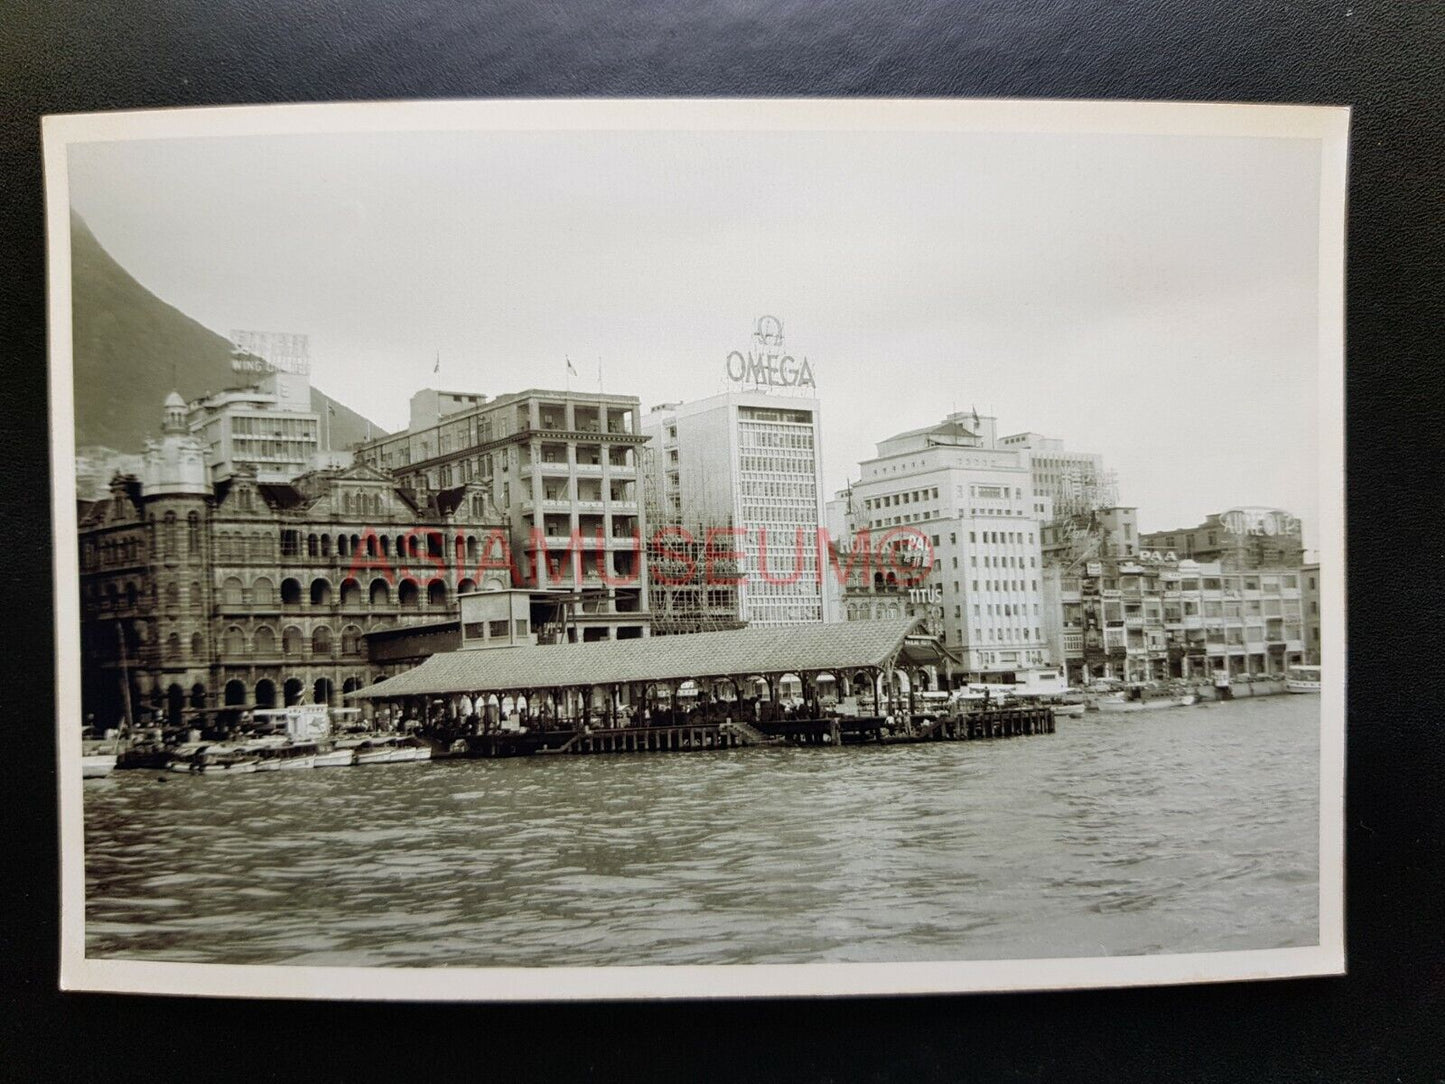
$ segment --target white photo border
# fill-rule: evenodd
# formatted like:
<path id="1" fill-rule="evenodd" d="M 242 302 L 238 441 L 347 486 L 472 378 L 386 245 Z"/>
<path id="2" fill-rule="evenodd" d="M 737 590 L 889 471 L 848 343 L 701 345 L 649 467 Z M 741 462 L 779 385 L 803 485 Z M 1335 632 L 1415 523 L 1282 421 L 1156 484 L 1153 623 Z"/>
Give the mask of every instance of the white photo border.
<path id="1" fill-rule="evenodd" d="M 60 987 L 65 990 L 204 996 L 368 1000 L 541 1001 L 952 993 L 1183 984 L 1343 974 L 1345 969 L 1344 898 L 1344 802 L 1346 650 L 1344 391 L 1344 257 L 1349 108 L 1237 104 L 994 100 L 820 99 L 548 99 L 245 106 L 50 116 L 43 119 L 48 272 L 49 357 L 61 901 Z M 986 132 L 1312 139 L 1319 143 L 1319 526 L 1321 653 L 1325 683 L 1321 698 L 1319 798 L 1319 945 L 1302 948 L 1136 956 L 906 963 L 515 968 L 327 967 L 296 965 L 216 965 L 86 958 L 80 727 L 80 606 L 75 471 L 68 152 L 70 145 L 97 141 L 419 131 L 677 130 Z"/>

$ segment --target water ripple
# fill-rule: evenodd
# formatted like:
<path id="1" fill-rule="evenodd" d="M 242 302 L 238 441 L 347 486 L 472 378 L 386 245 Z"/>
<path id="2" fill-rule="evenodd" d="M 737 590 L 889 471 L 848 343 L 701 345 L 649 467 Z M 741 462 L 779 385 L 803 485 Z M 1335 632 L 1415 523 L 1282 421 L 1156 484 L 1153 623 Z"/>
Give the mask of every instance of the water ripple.
<path id="1" fill-rule="evenodd" d="M 1071 956 L 1294 946 L 1317 943 L 1318 699 L 1277 697 L 1150 716 L 1062 719 L 1057 735 L 997 742 L 823 750 L 761 749 L 692 756 L 626 756 L 457 762 L 215 780 L 130 771 L 85 784 L 88 955 L 205 962 L 467 966 L 859 961 Z"/>

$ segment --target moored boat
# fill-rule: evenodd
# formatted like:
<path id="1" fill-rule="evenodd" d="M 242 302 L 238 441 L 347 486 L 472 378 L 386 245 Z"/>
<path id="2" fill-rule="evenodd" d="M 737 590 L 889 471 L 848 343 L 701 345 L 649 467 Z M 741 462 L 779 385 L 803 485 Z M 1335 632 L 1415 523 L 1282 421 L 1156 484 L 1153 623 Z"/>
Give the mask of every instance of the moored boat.
<path id="1" fill-rule="evenodd" d="M 201 747 L 189 756 L 181 756 L 171 762 L 170 770 L 212 776 L 252 774 L 258 770 L 259 757 L 255 754 L 239 748 L 221 745 L 210 745 Z"/>
<path id="2" fill-rule="evenodd" d="M 312 759 L 312 767 L 319 768 L 349 766 L 355 763 L 355 748 L 351 746 L 344 746 L 328 750 L 318 751 Z"/>
<path id="3" fill-rule="evenodd" d="M 396 752 L 395 739 L 391 738 L 374 738 L 362 742 L 355 750 L 354 764 L 361 765 L 391 763 Z M 413 759 L 408 755 L 405 759 Z"/>
<path id="4" fill-rule="evenodd" d="M 392 758 L 392 762 L 403 762 L 429 760 L 432 756 L 432 748 L 418 738 L 409 735 L 396 740 Z"/>
<path id="5" fill-rule="evenodd" d="M 83 752 L 81 759 L 81 772 L 82 778 L 103 778 L 109 776 L 116 766 L 119 754 L 102 752 Z"/>
<path id="6" fill-rule="evenodd" d="M 1198 697 L 1193 694 L 1176 695 L 1166 694 L 1152 697 L 1130 697 L 1099 699 L 1095 705 L 1100 712 L 1109 713 L 1123 713 L 1162 709 L 1192 705 L 1198 702 Z"/>
<path id="7" fill-rule="evenodd" d="M 1321 692 L 1321 667 L 1317 665 L 1297 665 L 1289 668 L 1286 675 L 1286 691 L 1293 694 L 1317 694 Z"/>

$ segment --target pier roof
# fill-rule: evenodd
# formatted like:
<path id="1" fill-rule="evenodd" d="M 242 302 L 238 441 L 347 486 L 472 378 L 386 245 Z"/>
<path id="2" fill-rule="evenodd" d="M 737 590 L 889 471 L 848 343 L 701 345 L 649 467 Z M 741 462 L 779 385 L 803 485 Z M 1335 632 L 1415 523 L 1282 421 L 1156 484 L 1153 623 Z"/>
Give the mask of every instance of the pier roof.
<path id="1" fill-rule="evenodd" d="M 823 671 L 844 671 L 885 666 L 901 655 L 914 663 L 927 654 L 932 662 L 953 658 L 935 639 L 918 635 L 919 618 L 896 618 L 887 620 L 750 627 L 745 629 L 572 644 L 486 649 L 465 649 L 437 654 L 413 669 L 349 695 L 355 698 L 378 699 L 488 691 L 507 691 Z"/>

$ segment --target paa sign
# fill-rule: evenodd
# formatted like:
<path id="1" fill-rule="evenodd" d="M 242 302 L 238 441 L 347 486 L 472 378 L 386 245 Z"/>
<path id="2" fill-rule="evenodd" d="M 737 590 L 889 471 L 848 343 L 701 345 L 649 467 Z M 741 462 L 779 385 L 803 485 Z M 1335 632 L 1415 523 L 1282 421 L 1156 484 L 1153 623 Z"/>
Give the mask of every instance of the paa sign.
<path id="1" fill-rule="evenodd" d="M 813 372 L 806 356 L 800 361 L 784 350 L 782 322 L 770 315 L 758 318 L 752 338 L 752 345 L 746 353 L 736 350 L 730 352 L 726 359 L 726 371 L 729 381 L 740 384 L 752 384 L 758 387 L 799 388 L 816 388 Z"/>

